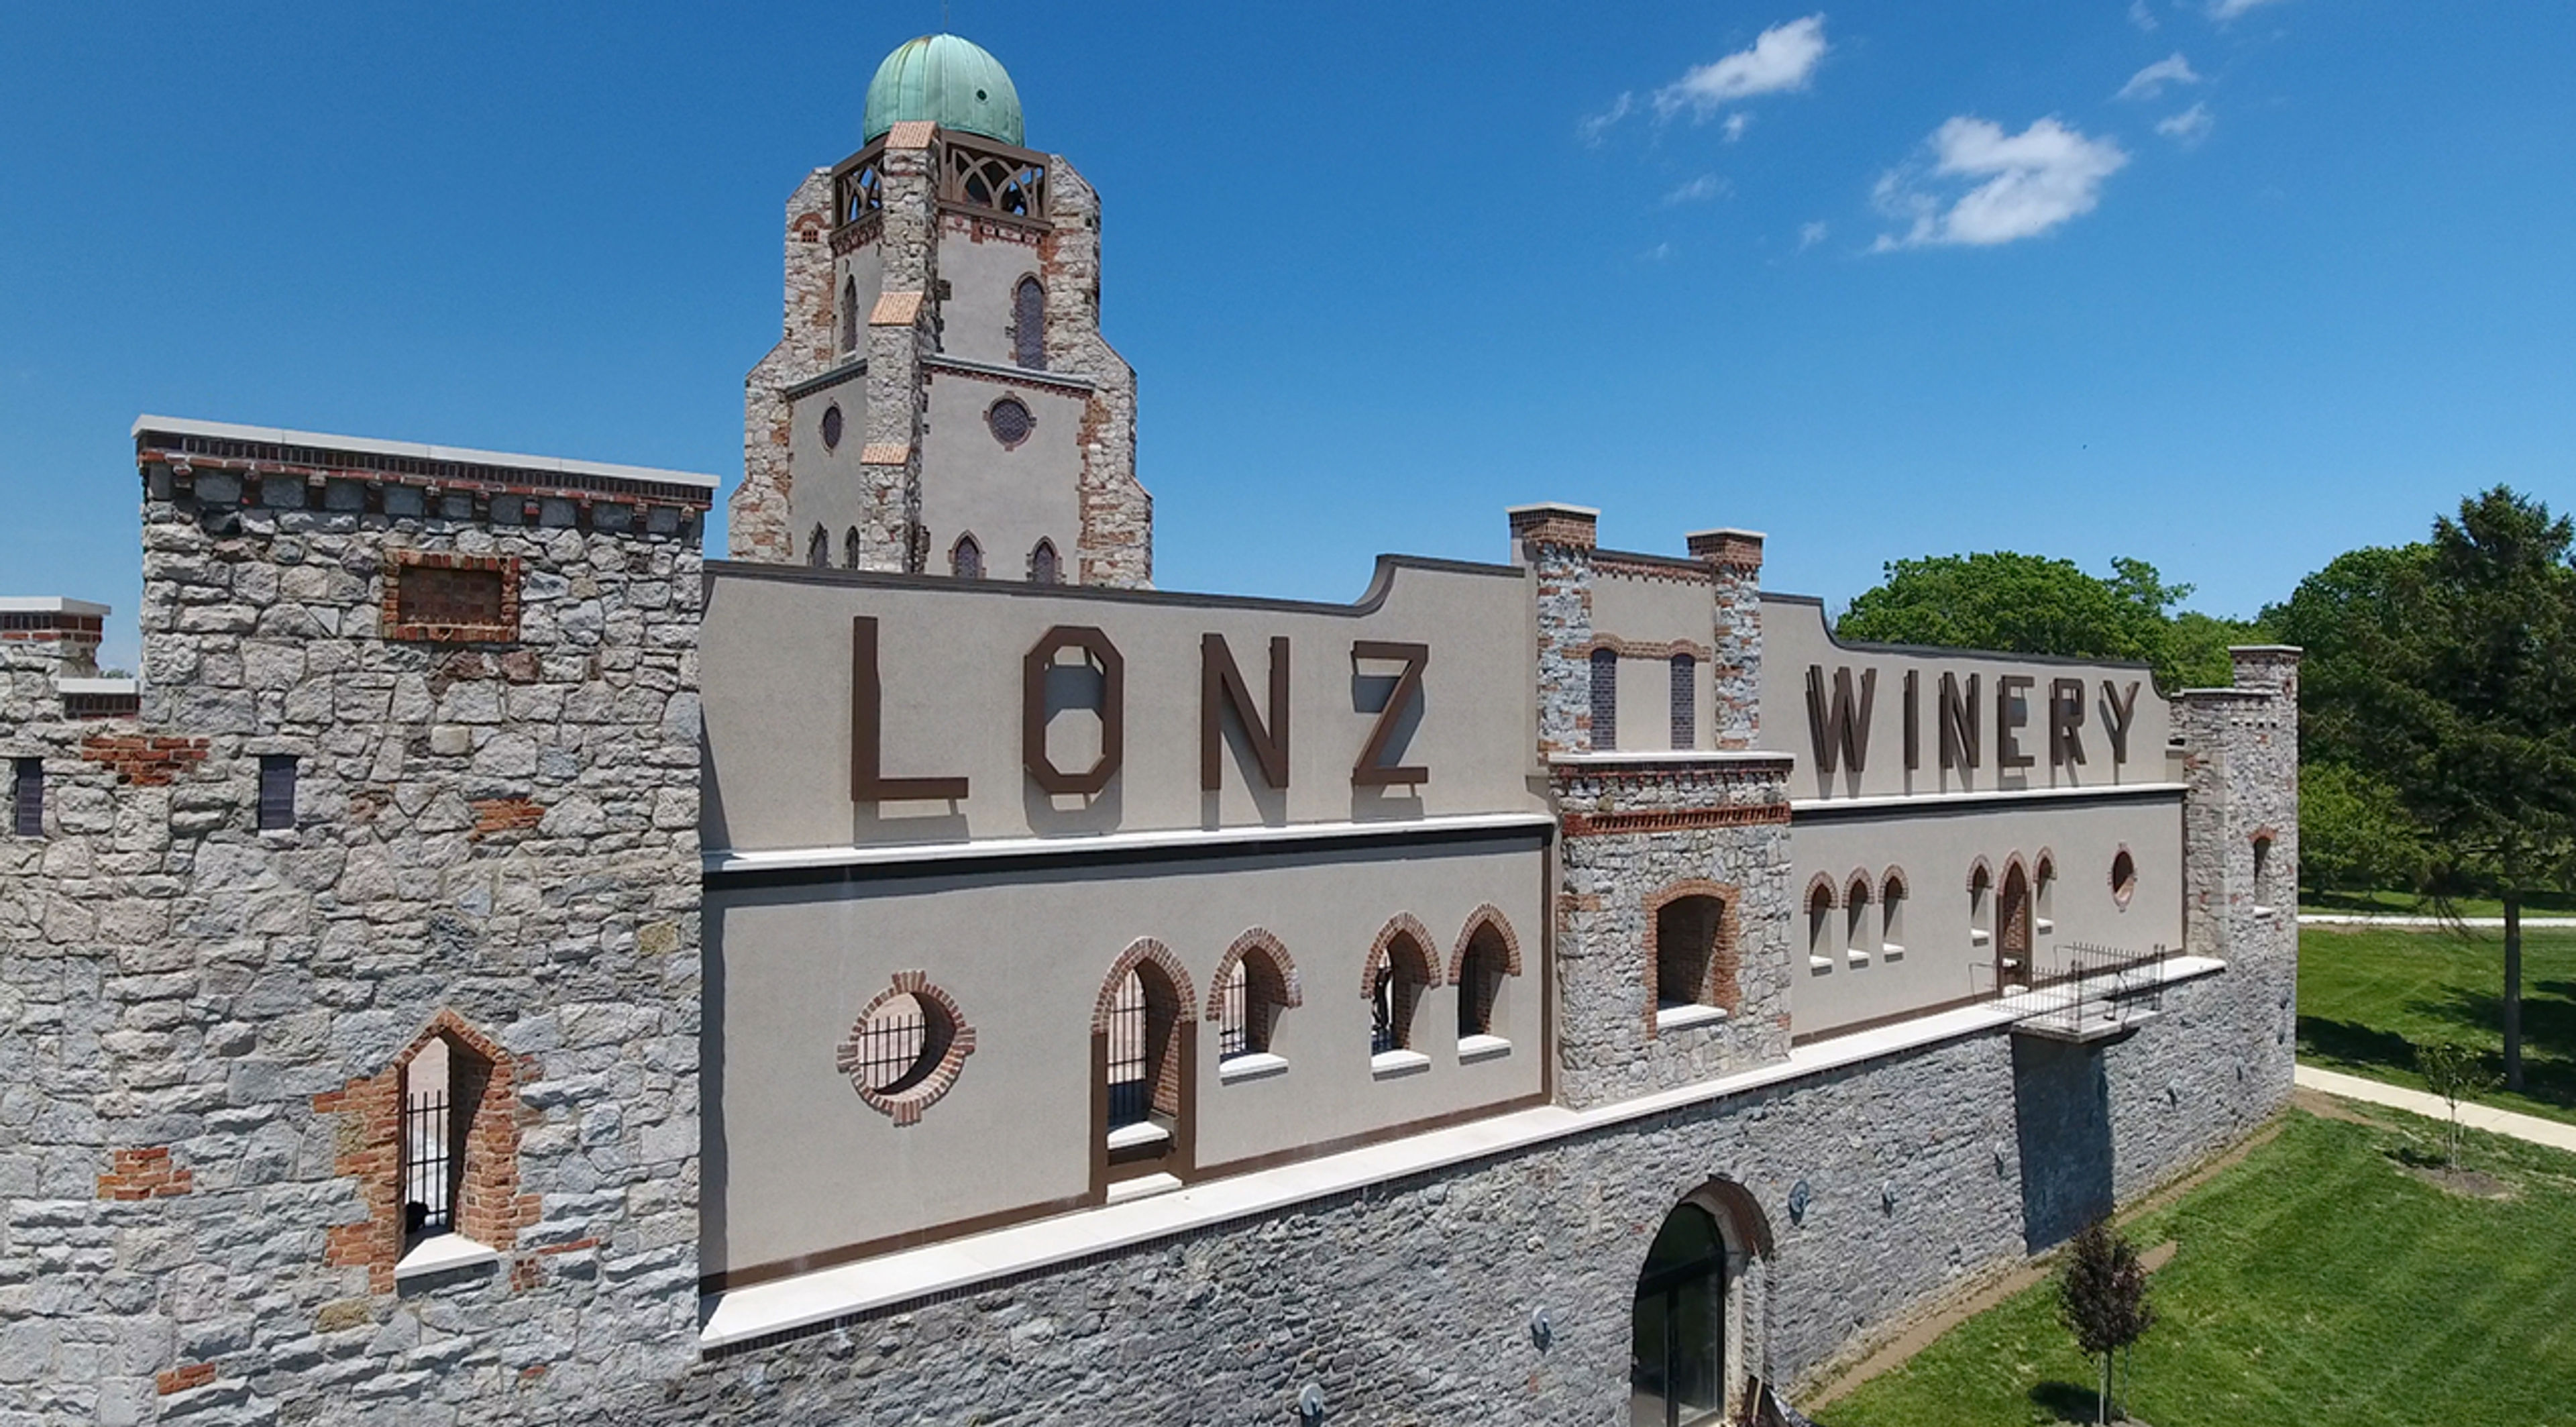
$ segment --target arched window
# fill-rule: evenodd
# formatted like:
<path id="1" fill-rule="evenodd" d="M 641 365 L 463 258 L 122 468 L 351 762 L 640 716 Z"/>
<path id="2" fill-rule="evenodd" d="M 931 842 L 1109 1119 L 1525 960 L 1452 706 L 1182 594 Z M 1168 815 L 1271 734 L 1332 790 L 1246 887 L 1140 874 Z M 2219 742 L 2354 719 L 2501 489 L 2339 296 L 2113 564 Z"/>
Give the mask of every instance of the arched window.
<path id="1" fill-rule="evenodd" d="M 1463 1052 L 1489 1047 L 1469 1044 L 1481 1038 L 1489 1042 L 1498 1036 L 1499 1011 L 1507 977 L 1518 973 L 1518 953 L 1511 930 L 1498 914 L 1487 907 L 1473 917 L 1459 947 L 1451 977 L 1457 991 L 1457 1031 Z"/>
<path id="2" fill-rule="evenodd" d="M 828 406 L 819 420 L 819 430 L 827 452 L 836 450 L 844 435 L 845 419 L 841 408 L 836 401 Z"/>
<path id="3" fill-rule="evenodd" d="M 1032 550 L 1029 559 L 1029 581 L 1036 584 L 1052 585 L 1061 583 L 1061 571 L 1056 548 L 1049 539 L 1041 538 Z"/>
<path id="4" fill-rule="evenodd" d="M 955 577 L 965 579 L 982 579 L 985 573 L 983 554 L 979 544 L 971 533 L 961 534 L 950 552 L 951 572 Z"/>
<path id="5" fill-rule="evenodd" d="M 1996 974 L 1999 991 L 2030 985 L 2033 934 L 2030 886 L 2027 874 L 2017 858 L 2009 861 L 1995 903 Z"/>
<path id="6" fill-rule="evenodd" d="M 2272 883 L 2274 837 L 2268 829 L 2256 832 L 2251 841 L 2254 909 L 2257 915 L 2268 915 L 2277 904 Z"/>
<path id="7" fill-rule="evenodd" d="M 1970 870 L 1968 886 L 1971 941 L 1973 945 L 1988 945 L 1992 939 L 1993 917 L 1993 877 L 1990 869 L 1983 859 L 1979 857 Z"/>
<path id="8" fill-rule="evenodd" d="M 2035 863 L 2032 878 L 2032 898 L 2035 931 L 2043 936 L 2055 931 L 2054 893 L 2057 877 L 2053 855 L 2043 850 Z"/>
<path id="9" fill-rule="evenodd" d="M 845 278 L 841 306 L 841 351 L 846 354 L 853 353 L 857 350 L 860 325 L 857 307 L 858 300 L 854 279 Z"/>
<path id="10" fill-rule="evenodd" d="M 472 1102 L 457 1095 L 459 1072 L 468 1068 L 460 1048 L 444 1036 L 432 1036 L 402 1068 L 402 1131 L 401 1140 L 405 1251 L 425 1239 L 454 1232 L 456 1210 L 463 1178 L 460 1152 Z"/>
<path id="11" fill-rule="evenodd" d="M 1296 973 L 1285 947 L 1267 932 L 1256 928 L 1241 935 L 1222 958 L 1212 989 L 1208 1016 L 1219 1023 L 1219 1065 L 1243 1066 L 1249 1056 L 1277 1061 L 1274 1036 L 1282 1012 L 1303 1003 Z"/>
<path id="12" fill-rule="evenodd" d="M 2135 861 L 2128 849 L 2121 847 L 2115 852 L 2109 875 L 2114 904 L 2124 911 L 2134 895 L 2138 879 Z"/>
<path id="13" fill-rule="evenodd" d="M 1828 970 L 1834 965 L 1836 928 L 1833 903 L 1834 895 L 1832 885 L 1820 877 L 1810 885 L 1806 902 L 1810 965 L 1811 970 Z"/>
<path id="14" fill-rule="evenodd" d="M 860 568 L 861 543 L 859 531 L 855 525 L 846 528 L 843 547 L 843 568 L 854 570 Z"/>
<path id="15" fill-rule="evenodd" d="M 1368 962 L 1366 988 L 1372 1014 L 1371 1055 L 1376 1058 L 1413 1050 L 1416 1013 L 1424 993 L 1438 982 L 1427 939 L 1409 916 L 1400 918 L 1383 932 Z"/>
<path id="16" fill-rule="evenodd" d="M 829 568 L 831 564 L 830 541 L 827 529 L 818 523 L 810 532 L 807 559 L 809 566 L 816 568 Z"/>
<path id="17" fill-rule="evenodd" d="M 1676 750 L 1693 749 L 1696 738 L 1696 658 L 1688 653 L 1676 653 L 1671 658 L 1670 747 Z"/>
<path id="18" fill-rule="evenodd" d="M 1590 691 L 1589 695 L 1591 744 L 1597 750 L 1613 750 L 1618 747 L 1617 706 L 1618 654 L 1612 649 L 1595 649 L 1590 656 Z"/>
<path id="19" fill-rule="evenodd" d="M 1699 1205 L 1685 1202 L 1671 1211 L 1650 1246 L 1637 1283 L 1632 1320 L 1632 1402 L 1628 1421 L 1670 1427 L 1719 1420 L 1725 1409 L 1727 1254 L 1715 1217 Z"/>
<path id="20" fill-rule="evenodd" d="M 1159 1159 L 1173 1149 L 1184 1126 L 1190 993 L 1185 974 L 1172 954 L 1158 942 L 1140 939 L 1122 955 L 1103 988 L 1093 1022 L 1096 1061 L 1102 1081 L 1103 1133 L 1112 1167 Z"/>
<path id="21" fill-rule="evenodd" d="M 1712 1018 L 1708 1011 L 1731 1012 L 1736 1004 L 1736 969 L 1729 901 L 1734 892 L 1709 883 L 1687 882 L 1664 890 L 1651 902 L 1650 953 L 1652 968 L 1655 1030 Z"/>
<path id="22" fill-rule="evenodd" d="M 1872 889 L 1865 873 L 1855 873 L 1846 887 L 1844 897 L 1844 947 L 1848 961 L 1855 966 L 1867 965 L 1871 958 L 1874 942 L 1870 935 L 1871 930 L 1869 910 Z"/>
<path id="23" fill-rule="evenodd" d="M 1045 290 L 1036 276 L 1024 276 L 1016 286 L 1014 294 L 1012 335 L 1015 361 L 1021 367 L 1033 370 L 1045 370 L 1047 365 L 1045 341 Z"/>
<path id="24" fill-rule="evenodd" d="M 1890 959 L 1900 958 L 1904 953 L 1903 909 L 1908 890 L 1902 872 L 1891 867 L 1884 876 L 1880 895 L 1881 917 L 1881 951 L 1883 956 Z"/>

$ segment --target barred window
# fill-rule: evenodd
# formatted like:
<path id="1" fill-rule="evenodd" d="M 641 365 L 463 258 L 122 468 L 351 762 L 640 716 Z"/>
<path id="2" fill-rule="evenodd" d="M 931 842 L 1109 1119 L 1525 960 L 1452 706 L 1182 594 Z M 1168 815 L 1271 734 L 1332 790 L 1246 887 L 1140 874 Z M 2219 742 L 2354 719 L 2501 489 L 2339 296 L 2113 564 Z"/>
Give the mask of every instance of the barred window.
<path id="1" fill-rule="evenodd" d="M 952 547 L 949 558 L 954 577 L 965 579 L 982 579 L 985 573 L 983 554 L 979 544 L 971 533 L 961 535 Z"/>
<path id="2" fill-rule="evenodd" d="M 1689 653 L 1677 653 L 1671 657 L 1671 748 L 1678 750 L 1693 749 L 1696 743 L 1696 659 Z"/>
<path id="3" fill-rule="evenodd" d="M 1385 960 L 1378 966 L 1371 988 L 1372 1020 L 1371 1055 L 1411 1049 L 1415 1015 L 1424 992 L 1431 984 L 1429 953 L 1409 933 L 1399 935 L 1390 943 Z"/>
<path id="4" fill-rule="evenodd" d="M 1611 750 L 1618 748 L 1617 723 L 1617 692 L 1618 656 L 1614 650 L 1597 649 L 1590 656 L 1590 692 L 1591 742 L 1594 749 Z"/>
<path id="5" fill-rule="evenodd" d="M 1051 585 L 1061 583 L 1061 570 L 1057 552 L 1051 541 L 1041 538 L 1032 550 L 1029 562 L 1029 581 L 1036 584 Z"/>
<path id="6" fill-rule="evenodd" d="M 290 755 L 264 755 L 260 757 L 257 814 L 258 830 L 292 830 L 296 825 L 297 758 Z"/>
<path id="7" fill-rule="evenodd" d="M 1013 334 L 1015 362 L 1021 367 L 1033 370 L 1045 370 L 1047 365 L 1045 345 L 1045 295 L 1042 283 L 1035 276 L 1024 276 L 1015 288 Z"/>
<path id="8" fill-rule="evenodd" d="M 807 558 L 808 565 L 815 568 L 829 568 L 831 564 L 830 541 L 828 530 L 822 524 L 818 524 L 810 531 Z"/>
<path id="9" fill-rule="evenodd" d="M 843 568 L 854 570 L 860 567 L 861 541 L 859 529 L 854 525 L 847 528 L 845 532 L 843 550 Z"/>
<path id="10" fill-rule="evenodd" d="M 1112 995 L 1107 1022 L 1105 1073 L 1106 1132 L 1113 1136 L 1127 1127 L 1154 1124 L 1168 1133 L 1178 1120 L 1181 1089 L 1180 1063 L 1182 1016 L 1181 993 L 1162 969 L 1148 960 L 1125 972 Z"/>
<path id="11" fill-rule="evenodd" d="M 858 300 L 854 279 L 845 278 L 842 294 L 841 331 L 841 350 L 845 353 L 855 352 L 858 346 L 859 320 L 857 306 Z M 837 444 L 837 433 L 828 438 L 833 444 Z"/>
<path id="12" fill-rule="evenodd" d="M 1028 440 L 1034 429 L 1035 419 L 1032 410 L 1019 398 L 1006 396 L 995 401 L 987 410 L 986 419 L 991 435 L 1006 448 L 1015 448 Z"/>
<path id="13" fill-rule="evenodd" d="M 42 837 L 43 831 L 44 779 L 42 759 L 33 757 L 15 759 L 15 773 L 13 799 L 13 832 L 20 837 Z"/>
<path id="14" fill-rule="evenodd" d="M 820 420 L 820 433 L 827 451 L 836 450 L 844 434 L 845 419 L 839 404 L 835 403 L 827 407 Z"/>

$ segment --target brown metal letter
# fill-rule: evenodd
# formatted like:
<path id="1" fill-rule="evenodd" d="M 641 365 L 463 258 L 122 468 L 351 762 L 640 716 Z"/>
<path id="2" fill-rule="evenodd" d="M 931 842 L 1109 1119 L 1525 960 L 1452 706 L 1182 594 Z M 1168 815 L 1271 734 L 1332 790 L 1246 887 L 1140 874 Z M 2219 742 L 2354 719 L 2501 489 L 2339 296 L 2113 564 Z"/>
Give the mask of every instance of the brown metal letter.
<path id="1" fill-rule="evenodd" d="M 2115 763 L 2125 763 L 2128 757 L 2128 734 L 2134 717 L 2136 697 L 2140 686 L 2138 681 L 2131 680 L 2124 694 L 2117 691 L 2112 681 L 2102 681 L 2103 708 L 2103 726 L 2111 744 Z"/>
<path id="2" fill-rule="evenodd" d="M 1399 717 L 1422 693 L 1422 676 L 1429 654 L 1428 644 L 1361 640 L 1352 645 L 1353 660 L 1401 660 L 1405 666 L 1350 774 L 1355 788 L 1427 783 L 1429 777 L 1426 765 L 1384 765 L 1380 763 Z"/>
<path id="3" fill-rule="evenodd" d="M 1045 793 L 1094 795 L 1104 790 L 1123 762 L 1123 657 L 1100 628 L 1080 626 L 1058 626 L 1051 628 L 1025 656 L 1023 675 L 1023 762 L 1028 775 Z M 1091 769 L 1069 774 L 1053 765 L 1046 748 L 1046 686 L 1057 653 L 1066 648 L 1080 648 L 1102 671 L 1100 755 Z"/>
<path id="4" fill-rule="evenodd" d="M 1837 773 L 1837 753 L 1855 774 L 1864 770 L 1869 726 L 1873 711 L 1876 668 L 1863 670 L 1856 707 L 1850 668 L 1838 667 L 1835 673 L 1830 708 L 1826 697 L 1822 667 L 1809 666 L 1806 691 L 1812 741 L 1818 766 L 1825 774 Z"/>
<path id="5" fill-rule="evenodd" d="M 1976 769 L 1981 758 L 1979 674 L 1968 674 L 1963 694 L 1956 675 L 1945 671 L 1941 679 L 1939 721 L 1941 766 L 1945 769 Z"/>
<path id="6" fill-rule="evenodd" d="M 925 777 L 887 778 L 882 775 L 882 688 L 878 652 L 878 622 L 874 617 L 854 616 L 851 700 L 851 795 L 854 802 L 964 800 L 968 795 L 969 780 L 963 777 Z"/>
<path id="7" fill-rule="evenodd" d="M 1904 674 L 1903 747 L 1905 769 L 1910 772 L 1920 768 L 1919 670 L 1907 669 Z"/>
<path id="8" fill-rule="evenodd" d="M 2051 684 L 2050 751 L 2052 765 L 2083 764 L 2086 760 L 2079 732 L 2085 718 L 2083 706 L 2084 688 L 2081 679 L 2061 678 Z"/>
<path id="9" fill-rule="evenodd" d="M 1269 656 L 1268 719 L 1266 723 L 1255 713 L 1250 692 L 1223 636 L 1209 632 L 1202 637 L 1202 672 L 1200 780 L 1204 791 L 1217 791 L 1222 785 L 1223 706 L 1230 702 L 1268 786 L 1283 789 L 1289 786 L 1290 644 L 1286 637 L 1271 638 Z"/>
<path id="10" fill-rule="evenodd" d="M 2034 677 L 2022 675 L 2006 675 L 1998 677 L 1998 769 L 2025 768 L 2035 765 L 2035 757 L 2023 751 L 2017 737 L 2018 730 L 2028 723 L 2027 699 L 2015 699 L 2016 689 L 2027 691 L 2035 684 Z"/>

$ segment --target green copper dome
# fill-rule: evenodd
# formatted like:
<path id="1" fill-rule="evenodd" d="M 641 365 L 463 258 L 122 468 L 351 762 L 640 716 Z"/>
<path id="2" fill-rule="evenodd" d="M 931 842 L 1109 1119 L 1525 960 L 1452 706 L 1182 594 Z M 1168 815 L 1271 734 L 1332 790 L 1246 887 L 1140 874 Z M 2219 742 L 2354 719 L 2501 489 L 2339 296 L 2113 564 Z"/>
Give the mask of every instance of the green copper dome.
<path id="1" fill-rule="evenodd" d="M 1015 146 L 1024 145 L 1024 120 L 1015 87 L 1000 63 L 983 48 L 950 33 L 918 37 L 897 48 L 882 62 L 866 93 L 862 142 L 873 142 L 899 122 L 927 120 L 947 129 L 977 134 Z"/>

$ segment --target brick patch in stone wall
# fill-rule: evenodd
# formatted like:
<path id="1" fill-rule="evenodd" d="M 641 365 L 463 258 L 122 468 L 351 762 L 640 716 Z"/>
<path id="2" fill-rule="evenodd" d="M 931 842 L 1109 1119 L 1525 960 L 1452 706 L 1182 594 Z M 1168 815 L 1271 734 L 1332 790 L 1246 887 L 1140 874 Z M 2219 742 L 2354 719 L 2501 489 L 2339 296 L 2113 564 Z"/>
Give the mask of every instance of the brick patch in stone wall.
<path id="1" fill-rule="evenodd" d="M 165 1397 L 211 1383 L 217 1375 L 217 1369 L 213 1363 L 192 1363 L 158 1372 L 155 1377 L 156 1393 Z"/>
<path id="2" fill-rule="evenodd" d="M 185 767 L 203 763 L 207 756 L 207 740 L 202 738 L 103 733 L 90 735 L 81 745 L 81 757 L 115 770 L 119 782 L 136 786 L 165 786 L 173 782 Z"/>
<path id="3" fill-rule="evenodd" d="M 475 818 L 474 839 L 479 841 L 484 837 L 536 828 L 543 820 L 545 809 L 534 801 L 522 798 L 476 800 L 469 804 Z"/>
<path id="4" fill-rule="evenodd" d="M 110 1171 L 97 1176 L 97 1198 L 109 1200 L 129 1201 L 189 1194 L 194 1178 L 189 1169 L 173 1167 L 167 1146 L 117 1150 L 112 1153 Z"/>
<path id="5" fill-rule="evenodd" d="M 453 643 L 512 642 L 520 636 L 520 564 L 514 557 L 465 555 L 450 552 L 391 550 L 384 568 L 381 613 L 385 639 Z"/>

